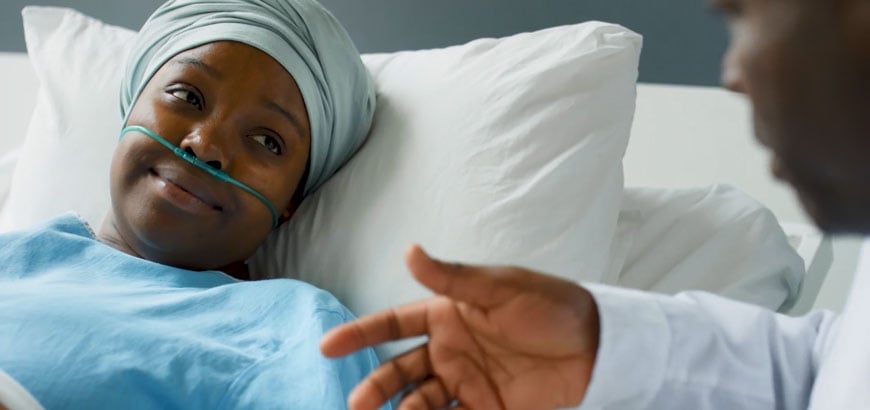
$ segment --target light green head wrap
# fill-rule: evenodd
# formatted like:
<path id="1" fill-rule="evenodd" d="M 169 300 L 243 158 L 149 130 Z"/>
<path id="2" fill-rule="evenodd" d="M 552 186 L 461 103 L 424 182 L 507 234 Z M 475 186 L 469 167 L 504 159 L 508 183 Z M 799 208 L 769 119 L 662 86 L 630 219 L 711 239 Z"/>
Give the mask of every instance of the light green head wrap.
<path id="1" fill-rule="evenodd" d="M 121 91 L 121 109 L 125 122 L 131 108 L 148 81 L 164 63 L 180 52 L 212 42 L 226 40 L 247 44 L 269 54 L 292 75 L 300 90 L 308 113 L 311 131 L 311 144 L 307 178 L 303 194 L 308 195 L 323 183 L 355 153 L 367 135 L 375 107 L 375 97 L 373 83 L 355 47 L 346 32 L 333 15 L 314 0 L 171 0 L 160 7 L 143 26 L 131 51 Z"/>

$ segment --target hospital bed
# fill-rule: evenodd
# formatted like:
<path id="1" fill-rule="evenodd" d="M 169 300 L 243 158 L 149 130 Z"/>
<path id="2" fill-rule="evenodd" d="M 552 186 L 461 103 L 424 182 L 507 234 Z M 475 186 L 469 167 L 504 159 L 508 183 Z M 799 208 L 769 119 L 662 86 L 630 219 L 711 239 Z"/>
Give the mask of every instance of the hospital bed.
<path id="1" fill-rule="evenodd" d="M 498 235 L 493 226 L 516 232 L 530 223 L 510 217 L 527 213 L 533 218 L 547 218 L 534 201 L 511 203 L 525 206 L 492 226 L 479 209 L 459 209 L 443 204 L 422 216 L 404 215 L 406 208 L 389 208 L 388 198 L 408 200 L 393 191 L 418 164 L 402 164 L 401 158 L 373 159 L 392 134 L 383 128 L 406 124 L 405 133 L 416 131 L 415 114 L 400 103 L 420 96 L 396 88 L 397 64 L 417 64 L 429 58 L 452 58 L 453 54 L 485 53 L 511 43 L 488 40 L 438 54 L 437 49 L 419 53 L 371 54 L 364 58 L 379 83 L 379 106 L 371 139 L 337 179 L 314 202 L 292 226 L 324 246 L 303 250 L 279 233 L 270 242 L 271 248 L 256 255 L 253 266 L 263 266 L 262 259 L 280 261 L 267 276 L 290 276 L 308 280 L 335 293 L 359 315 L 425 295 L 401 269 L 401 249 L 407 236 L 428 227 L 440 234 L 422 233 L 420 241 L 438 256 L 462 261 L 516 263 L 568 277 L 670 293 L 688 289 L 705 289 L 793 314 L 803 313 L 814 307 L 840 308 L 857 255 L 857 240 L 830 240 L 815 229 L 802 212 L 788 189 L 768 176 L 766 153 L 752 140 L 748 104 L 743 97 L 718 88 L 640 83 L 631 87 L 631 111 L 627 114 L 630 137 L 617 173 L 625 173 L 618 200 L 598 207 L 614 215 L 610 236 L 597 242 L 597 230 L 580 237 L 577 253 L 594 256 L 597 263 L 586 262 L 588 277 L 579 277 L 564 265 L 578 261 L 569 258 L 549 266 L 552 248 L 569 249 L 573 244 L 557 240 L 535 249 L 545 256 L 511 259 L 451 245 L 450 231 L 467 239 Z M 5 127 L 0 136 L 0 230 L 31 226 L 66 204 L 85 204 L 76 209 L 94 225 L 106 208 L 74 197 L 76 190 L 84 190 L 82 197 L 99 197 L 98 191 L 72 184 L 53 192 L 54 201 L 31 188 L 63 174 L 75 175 L 88 167 L 107 171 L 107 157 L 115 140 L 110 131 L 102 146 L 83 145 L 54 159 L 83 155 L 87 160 L 55 161 L 56 169 L 40 169 L 39 146 L 49 150 L 52 139 L 29 145 L 27 139 L 51 137 L 40 131 L 75 126 L 71 124 L 49 124 L 37 115 L 48 94 L 37 78 L 48 76 L 23 53 L 0 53 L 0 123 Z M 34 22 L 55 28 L 75 23 L 94 31 L 103 49 L 125 43 L 123 29 L 102 27 L 84 18 L 35 13 Z M 319 200 L 339 195 L 363 214 L 344 215 Z M 529 239 L 500 238 L 484 244 L 503 250 L 534 246 Z M 797 277 L 793 295 L 768 303 L 772 288 Z M 354 180 L 359 175 L 377 175 L 387 186 L 377 198 L 361 191 L 383 189 Z M 800 266 L 776 263 L 784 254 L 778 243 L 784 241 L 798 253 Z M 79 62 L 57 57 L 71 65 L 63 75 L 88 73 L 89 56 L 79 56 Z M 470 212 L 481 224 L 454 225 L 437 217 L 465 218 Z M 92 105 L 111 116 L 116 105 L 111 101 Z M 359 265 L 379 272 L 374 279 L 359 274 Z M 78 37 L 76 47 L 98 53 L 100 47 L 87 48 L 87 42 Z M 464 169 L 461 177 L 477 182 L 473 169 Z M 568 175 L 556 186 L 573 184 L 578 175 Z M 509 157 L 499 157 L 504 167 L 486 172 L 506 172 Z M 95 86 L 114 89 L 109 76 Z M 423 142 L 409 141 L 407 149 L 427 147 Z M 80 101 L 79 111 L 92 108 L 89 101 Z M 354 275 L 335 273 L 343 268 L 354 271 Z M 293 260 L 302 253 L 306 254 L 304 263 Z M 485 161 L 490 150 L 475 156 Z M 85 84 L 95 78 L 75 78 Z M 329 253 L 339 248 L 340 259 Z M 54 95 L 57 105 L 66 97 Z M 388 174 L 397 168 L 401 175 Z M 110 63 L 95 57 L 99 64 Z"/>

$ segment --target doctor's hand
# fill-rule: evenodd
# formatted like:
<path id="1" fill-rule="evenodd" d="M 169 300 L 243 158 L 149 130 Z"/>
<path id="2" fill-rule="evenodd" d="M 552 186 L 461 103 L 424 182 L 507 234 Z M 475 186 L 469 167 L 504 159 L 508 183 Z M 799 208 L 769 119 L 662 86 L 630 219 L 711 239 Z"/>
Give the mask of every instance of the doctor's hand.
<path id="1" fill-rule="evenodd" d="M 599 328 L 597 308 L 590 292 L 572 282 L 518 268 L 465 266 L 440 262 L 430 258 L 416 245 L 406 253 L 406 263 L 417 280 L 440 296 L 410 304 L 361 318 L 335 328 L 324 336 L 320 348 L 325 355 L 335 357 L 384 342 L 422 335 L 429 336 L 426 343 L 390 360 L 376 369 L 354 389 L 348 400 L 351 410 L 374 410 L 397 394 L 403 394 L 398 409 L 438 409 L 446 407 L 466 409 L 546 409 L 575 406 L 581 402 L 590 379 L 598 344 Z"/>

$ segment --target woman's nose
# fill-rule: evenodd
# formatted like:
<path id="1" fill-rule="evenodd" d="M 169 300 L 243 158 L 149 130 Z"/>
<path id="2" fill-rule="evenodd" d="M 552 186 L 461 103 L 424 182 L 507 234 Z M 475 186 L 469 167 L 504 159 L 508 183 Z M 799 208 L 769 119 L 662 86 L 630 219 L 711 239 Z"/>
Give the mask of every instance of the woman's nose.
<path id="1" fill-rule="evenodd" d="M 225 146 L 226 144 L 221 138 L 212 133 L 206 134 L 201 131 L 190 134 L 181 141 L 180 147 L 186 152 L 218 170 L 225 170 L 229 163 L 229 158 L 227 155 L 228 150 Z"/>
<path id="2" fill-rule="evenodd" d="M 217 170 L 221 170 L 222 169 L 222 165 L 220 161 L 218 160 L 203 160 L 206 164 Z M 193 148 L 189 146 L 185 148 L 184 147 L 185 152 L 192 156 L 194 158 L 199 158 Z"/>

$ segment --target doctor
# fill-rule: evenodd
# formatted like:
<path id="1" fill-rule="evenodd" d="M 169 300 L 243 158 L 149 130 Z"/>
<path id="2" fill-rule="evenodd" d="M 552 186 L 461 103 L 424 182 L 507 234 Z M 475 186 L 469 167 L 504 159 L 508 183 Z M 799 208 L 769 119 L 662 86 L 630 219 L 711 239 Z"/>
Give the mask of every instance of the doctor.
<path id="1" fill-rule="evenodd" d="M 377 343 L 425 334 L 429 342 L 382 365 L 358 386 L 349 399 L 352 410 L 370 409 L 402 392 L 401 408 L 435 409 L 448 405 L 469 409 L 547 409 L 580 405 L 585 409 L 869 409 L 870 401 L 870 248 L 868 244 L 842 316 L 818 311 L 796 319 L 704 293 L 690 292 L 671 297 L 599 286 L 583 286 L 519 268 L 463 266 L 435 261 L 416 246 L 407 251 L 407 264 L 415 277 L 440 296 L 363 318 L 334 330 L 323 338 L 323 353 L 334 357 Z M 772 151 L 772 172 L 793 186 L 810 216 L 828 233 L 870 233 L 870 0 L 714 0 L 712 5 L 726 16 L 732 33 L 730 47 L 724 58 L 723 84 L 750 97 L 758 140 Z"/>

